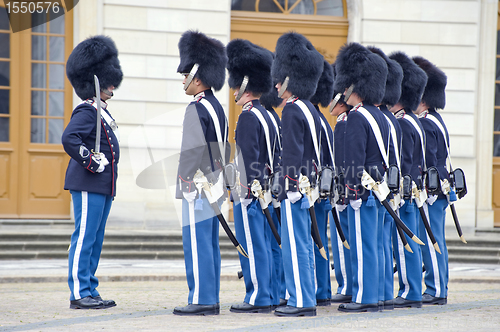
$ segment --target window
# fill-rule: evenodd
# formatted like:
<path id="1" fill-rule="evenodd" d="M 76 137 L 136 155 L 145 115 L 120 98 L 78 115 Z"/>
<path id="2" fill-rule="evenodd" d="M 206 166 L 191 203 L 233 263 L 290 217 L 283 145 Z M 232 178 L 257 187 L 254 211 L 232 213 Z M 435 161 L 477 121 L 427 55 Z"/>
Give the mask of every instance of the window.
<path id="1" fill-rule="evenodd" d="M 232 10 L 241 11 L 246 11 L 265 12 L 289 14 L 314 15 L 335 16 L 344 16 L 344 7 L 343 0 L 232 0 Z"/>
<path id="2" fill-rule="evenodd" d="M 0 142 L 8 142 L 10 133 L 10 58 L 10 27 L 6 9 L 0 6 L 0 85 Z"/>

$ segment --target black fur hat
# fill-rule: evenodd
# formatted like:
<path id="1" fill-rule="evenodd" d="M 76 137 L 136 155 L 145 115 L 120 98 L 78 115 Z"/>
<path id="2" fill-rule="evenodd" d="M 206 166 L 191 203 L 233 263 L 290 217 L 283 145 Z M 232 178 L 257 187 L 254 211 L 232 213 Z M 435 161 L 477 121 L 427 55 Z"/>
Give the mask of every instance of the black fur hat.
<path id="1" fill-rule="evenodd" d="M 399 63 L 394 60 L 388 58 L 384 52 L 378 48 L 373 46 L 369 46 L 368 49 L 372 52 L 382 57 L 386 62 L 388 69 L 388 73 L 387 78 L 384 98 L 382 100 L 382 105 L 395 105 L 399 101 L 401 94 L 401 86 L 403 78 L 403 71 Z"/>
<path id="2" fill-rule="evenodd" d="M 417 66 L 405 53 L 398 51 L 391 54 L 389 58 L 399 63 L 403 71 L 403 77 L 401 95 L 399 102 L 403 107 L 412 110 L 410 111 L 415 111 L 420 103 L 427 81 L 427 76 L 424 71 Z"/>
<path id="3" fill-rule="evenodd" d="M 204 84 L 213 88 L 217 91 L 221 89 L 225 82 L 226 67 L 227 61 L 226 50 L 223 44 L 218 39 L 210 38 L 201 32 L 188 30 L 184 32 L 179 41 L 178 45 L 180 56 L 180 63 L 177 69 L 178 73 L 189 73 L 195 63 L 200 65 L 195 76 L 201 80 Z"/>
<path id="4" fill-rule="evenodd" d="M 316 90 L 319 79 L 323 70 L 323 56 L 318 52 L 307 38 L 300 34 L 292 32 L 284 34 L 278 39 L 275 52 L 276 56 L 272 66 L 272 76 L 275 83 L 283 83 L 286 77 L 289 76 L 289 82 L 286 89 L 298 98 L 305 99 L 312 97 Z"/>
<path id="5" fill-rule="evenodd" d="M 261 95 L 260 99 L 259 99 L 261 104 L 267 109 L 269 109 L 277 107 L 283 102 L 283 99 L 278 97 L 278 93 L 277 89 L 273 87 L 270 91 Z"/>
<path id="6" fill-rule="evenodd" d="M 235 88 L 241 86 L 244 76 L 248 76 L 248 83 L 246 87 L 246 91 L 252 92 L 257 94 L 269 92 L 273 86 L 271 75 L 271 68 L 273 61 L 273 56 L 271 51 L 256 45 L 247 40 L 239 39 L 234 39 L 227 44 L 227 51 L 228 61 L 227 66 L 229 77 L 228 81 L 230 88 Z"/>
<path id="7" fill-rule="evenodd" d="M 123 75 L 118 58 L 118 51 L 113 40 L 109 37 L 101 35 L 97 35 L 89 38 L 83 41 L 76 46 L 68 58 L 66 66 L 66 74 L 77 95 L 83 100 L 95 97 L 95 93 L 94 74 L 98 77 L 101 89 L 106 89 L 111 86 L 118 88 L 122 80 Z"/>
<path id="8" fill-rule="evenodd" d="M 365 47 L 358 43 L 350 43 L 342 46 L 338 52 L 335 65 L 336 69 L 336 74 L 334 86 L 334 91 L 343 92 L 354 84 L 353 92 L 359 95 L 364 102 L 370 104 L 380 104 L 384 96 L 388 70 L 386 62 L 379 56 L 371 52 Z"/>
<path id="9" fill-rule="evenodd" d="M 444 109 L 445 105 L 445 90 L 447 82 L 447 76 L 443 71 L 426 59 L 417 55 L 416 57 L 413 57 L 413 61 L 422 69 L 426 72 L 428 78 L 426 86 L 422 97 L 422 101 L 425 102 L 428 107 L 436 109 Z"/>
<path id="10" fill-rule="evenodd" d="M 333 70 L 332 66 L 324 59 L 323 71 L 319 80 L 317 88 L 315 93 L 310 99 L 311 103 L 316 105 L 319 104 L 324 107 L 327 107 L 333 99 L 333 85 L 334 81 Z"/>

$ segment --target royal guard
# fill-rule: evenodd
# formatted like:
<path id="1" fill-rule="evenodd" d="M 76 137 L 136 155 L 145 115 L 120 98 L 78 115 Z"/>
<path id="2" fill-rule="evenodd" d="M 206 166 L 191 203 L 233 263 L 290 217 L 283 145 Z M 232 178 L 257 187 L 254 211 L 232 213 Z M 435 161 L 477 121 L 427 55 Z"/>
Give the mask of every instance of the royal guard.
<path id="1" fill-rule="evenodd" d="M 274 311 L 277 316 L 316 316 L 316 300 L 314 276 L 314 250 L 311 235 L 312 224 L 310 214 L 314 212 L 314 192 L 316 188 L 317 168 L 320 164 L 319 147 L 321 124 L 317 111 L 308 99 L 314 95 L 323 69 L 323 58 L 303 35 L 291 32 L 284 34 L 278 39 L 275 52 L 276 56 L 272 68 L 272 76 L 280 97 L 287 100 L 282 112 L 282 140 L 283 144 L 282 155 L 282 184 L 279 200 L 281 204 L 281 232 L 283 263 L 285 272 L 286 288 L 290 295 L 286 306 L 279 307 Z M 320 241 L 317 231 L 316 244 Z"/>
<path id="2" fill-rule="evenodd" d="M 350 312 L 378 311 L 379 274 L 378 243 L 378 213 L 381 206 L 380 202 L 376 200 L 375 196 L 380 199 L 385 194 L 381 190 L 385 171 L 388 166 L 387 153 L 389 138 L 389 126 L 383 114 L 375 105 L 380 104 L 384 96 L 387 76 L 387 66 L 384 60 L 358 43 L 352 43 L 342 46 L 337 55 L 336 66 L 336 73 L 334 91 L 345 91 L 345 102 L 353 107 L 348 116 L 345 132 L 345 182 L 347 209 L 349 228 L 349 240 L 353 280 L 352 291 L 352 302 L 339 304 L 339 311 Z"/>
<path id="3" fill-rule="evenodd" d="M 236 237 L 248 254 L 248 257 L 239 256 L 246 290 L 246 294 L 242 303 L 232 305 L 230 311 L 238 313 L 267 313 L 280 303 L 279 290 L 279 280 L 275 272 L 274 261 L 271 242 L 281 243 L 280 237 L 273 234 L 271 226 L 275 227 L 269 208 L 272 204 L 272 198 L 269 186 L 270 177 L 279 166 L 279 159 L 274 159 L 279 153 L 279 140 L 276 129 L 267 111 L 260 103 L 259 99 L 263 93 L 269 92 L 273 87 L 271 72 L 273 57 L 271 52 L 246 40 L 235 39 L 227 44 L 229 87 L 235 90 L 235 103 L 243 108 L 239 116 L 235 133 L 237 166 L 239 173 L 239 184 L 236 190 L 232 191 L 234 203 L 234 218 Z"/>
<path id="4" fill-rule="evenodd" d="M 403 79 L 401 89 L 401 96 L 399 100 L 391 109 L 400 124 L 403 135 L 402 141 L 401 172 L 403 179 L 402 197 L 406 203 L 399 209 L 401 219 L 409 229 L 420 236 L 425 236 L 425 233 L 419 233 L 419 226 L 420 220 L 419 215 L 420 195 L 416 196 L 413 192 L 423 192 L 423 178 L 425 166 L 424 160 L 425 142 L 425 134 L 419 120 L 415 114 L 427 81 L 425 73 L 403 52 L 396 52 L 391 54 L 389 58 L 396 61 L 401 67 L 403 71 Z M 402 237 L 394 226 L 393 237 L 393 244 L 398 272 L 399 288 L 398 295 L 394 300 L 395 308 L 412 307 L 421 307 L 422 303 L 421 289 L 422 285 L 422 263 L 421 246 L 411 241 L 403 234 L 407 240 L 412 252 L 405 250 Z"/>
<path id="5" fill-rule="evenodd" d="M 333 212 L 336 214 L 340 226 L 340 230 L 330 222 L 330 233 L 334 271 L 337 284 L 337 292 L 331 296 L 331 303 L 350 303 L 352 298 L 352 276 L 350 251 L 347 239 L 349 235 L 348 221 L 345 197 L 345 183 L 344 179 L 345 173 L 345 131 L 347 118 L 352 106 L 346 104 L 344 98 L 344 91 L 334 91 L 334 97 L 330 105 L 330 114 L 337 118 L 336 124 L 334 130 L 334 150 L 335 176 L 334 189 L 338 196 L 333 195 L 332 206 L 336 208 L 331 212 L 330 221 L 334 220 Z M 332 66 L 335 79 L 336 73 L 336 66 L 334 62 Z"/>
<path id="6" fill-rule="evenodd" d="M 83 41 L 75 47 L 68 59 L 66 66 L 67 76 L 76 93 L 83 101 L 74 109 L 70 121 L 62 134 L 62 143 L 65 151 L 71 158 L 67 169 L 64 189 L 71 192 L 75 219 L 75 230 L 72 235 L 69 253 L 69 271 L 68 282 L 71 293 L 70 298 L 70 309 L 96 309 L 112 307 L 117 304 L 112 300 L 102 300 L 97 289 L 99 280 L 95 276 L 101 253 L 106 223 L 116 191 L 117 167 L 120 155 L 118 126 L 108 110 L 106 101 L 113 97 L 113 90 L 119 87 L 123 77 L 118 57 L 118 51 L 112 39 L 105 36 L 94 36 Z"/>
<path id="7" fill-rule="evenodd" d="M 445 90 L 447 82 L 447 76 L 443 71 L 426 59 L 414 56 L 413 61 L 427 74 L 428 80 L 420 103 L 417 112 L 426 135 L 426 161 L 428 172 L 428 183 L 440 183 L 436 186 L 429 184 L 428 215 L 431 228 L 441 253 L 437 252 L 431 243 L 431 239 L 427 237 L 426 246 L 422 248 L 423 263 L 426 271 L 424 279 L 426 287 L 422 299 L 423 305 L 432 304 L 443 305 L 447 303 L 448 267 L 448 253 L 445 238 L 445 227 L 446 207 L 457 199 L 450 189 L 450 176 L 446 166 L 449 160 L 449 135 L 445 123 L 437 110 L 442 110 L 445 106 Z M 425 230 L 424 226 L 420 225 L 421 233 Z"/>
<path id="8" fill-rule="evenodd" d="M 387 181 L 392 181 L 391 185 L 393 208 L 398 211 L 401 200 L 401 195 L 399 191 L 400 183 L 402 136 L 402 131 L 397 119 L 388 109 L 394 105 L 399 101 L 401 94 L 401 85 L 403 78 L 403 71 L 400 65 L 396 61 L 389 59 L 383 51 L 375 47 L 371 46 L 367 48 L 374 53 L 382 57 L 386 63 L 388 68 L 388 72 L 384 97 L 381 104 L 377 105 L 384 115 L 389 125 L 390 131 L 389 158 L 391 176 L 387 177 Z M 392 242 L 392 234 L 394 226 L 394 221 L 390 214 L 384 209 L 379 209 L 379 240 L 379 273 L 380 277 L 379 288 L 379 303 L 382 302 L 384 310 L 390 310 L 394 309 L 393 301 L 394 297 L 393 255 Z"/>
<path id="9" fill-rule="evenodd" d="M 274 160 L 278 160 L 281 165 L 282 138 L 281 129 L 281 120 L 275 109 L 279 107 L 282 108 L 286 101 L 278 97 L 278 92 L 274 87 L 268 92 L 263 94 L 260 98 L 261 105 L 265 107 L 269 114 L 271 120 L 278 134 L 278 138 L 277 143 L 279 148 L 275 150 Z M 275 241 L 271 241 L 275 268 L 275 276 L 277 276 L 278 283 L 273 282 L 273 287 L 277 287 L 280 300 L 280 305 L 285 305 L 286 303 L 287 296 L 285 279 L 282 258 L 282 253 L 281 246 Z M 273 194 L 271 189 L 272 197 L 272 206 L 269 207 L 276 228 L 281 237 L 281 215 L 280 204 L 277 197 Z M 273 183 L 279 184 L 280 168 L 278 166 L 271 177 L 271 187 Z M 273 294 L 277 291 L 273 290 Z"/>
<path id="10" fill-rule="evenodd" d="M 219 90 L 224 86 L 227 60 L 225 47 L 219 40 L 207 37 L 203 32 L 187 31 L 181 37 L 179 43 L 180 63 L 176 71 L 184 75 L 183 85 L 186 94 L 194 97 L 192 102 L 188 105 L 184 116 L 181 151 L 179 161 L 176 198 L 182 199 L 182 232 L 186 275 L 189 291 L 187 306 L 174 308 L 173 313 L 177 315 L 216 315 L 220 312 L 219 299 L 221 259 L 219 245 L 219 228 L 220 206 L 225 197 L 222 167 L 229 157 L 228 130 L 228 123 L 223 109 L 212 90 Z"/>
<path id="11" fill-rule="evenodd" d="M 332 208 L 329 195 L 326 197 L 321 197 L 315 202 L 314 207 L 320 236 L 328 259 L 324 259 L 316 245 L 315 248 L 315 266 L 316 288 L 316 301 L 318 306 L 328 306 L 331 302 L 331 290 L 330 267 L 328 244 L 328 218 Z M 333 98 L 333 70 L 331 65 L 324 59 L 322 74 L 318 82 L 318 86 L 315 93 L 310 99 L 317 111 L 321 123 L 320 156 L 322 169 L 328 168 L 329 170 L 333 170 L 334 166 L 333 139 L 333 132 L 328 122 L 318 106 L 328 107 Z M 326 171 L 319 174 L 334 174 Z"/>

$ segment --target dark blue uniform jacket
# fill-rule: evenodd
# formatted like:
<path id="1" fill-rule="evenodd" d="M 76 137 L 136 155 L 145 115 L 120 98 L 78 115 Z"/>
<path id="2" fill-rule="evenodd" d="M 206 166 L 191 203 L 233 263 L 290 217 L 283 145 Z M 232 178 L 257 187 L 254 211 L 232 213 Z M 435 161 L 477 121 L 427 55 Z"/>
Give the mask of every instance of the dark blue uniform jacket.
<path id="1" fill-rule="evenodd" d="M 258 117 L 253 111 L 255 110 L 261 114 L 266 122 L 269 132 L 271 153 L 278 158 L 273 157 L 273 170 L 279 163 L 279 145 L 277 133 L 267 110 L 260 104 L 259 100 L 256 99 L 245 105 L 239 117 L 235 134 L 235 139 L 238 153 L 241 157 L 238 161 L 238 166 L 240 173 L 240 182 L 242 186 L 241 196 L 245 198 L 254 198 L 250 190 L 252 182 L 256 179 L 262 184 L 264 184 L 264 180 L 268 181 L 271 171 L 270 167 L 265 166 L 270 164 L 265 132 L 263 127 Z"/>
<path id="2" fill-rule="evenodd" d="M 278 198 L 281 201 L 286 198 L 286 190 L 294 192 L 299 191 L 298 182 L 301 173 L 302 174 L 310 177 L 311 173 L 316 174 L 317 170 L 313 163 L 318 164 L 318 160 L 314 146 L 309 124 L 302 110 L 296 103 L 300 99 L 296 98 L 287 102 L 282 112 L 282 133 L 283 143 L 282 158 L 283 180 L 288 179 L 289 184 L 288 189 L 282 184 L 282 191 Z M 312 115 L 315 126 L 316 136 L 319 144 L 321 125 L 317 111 L 311 103 L 307 100 L 301 100 L 305 104 Z"/>
<path id="3" fill-rule="evenodd" d="M 395 129 L 396 135 L 396 139 L 398 146 L 399 151 L 399 156 L 401 159 L 402 147 L 402 130 L 400 125 L 394 114 L 389 111 L 386 105 L 380 105 L 379 108 L 384 114 L 390 120 L 393 125 Z M 390 132 L 389 153 L 389 161 L 390 165 L 398 165 L 396 160 L 395 147 L 393 143 L 393 139 L 391 131 Z M 389 129 L 390 130 L 390 126 Z"/>
<path id="4" fill-rule="evenodd" d="M 367 119 L 359 111 L 357 106 L 350 111 L 346 124 L 345 147 L 345 167 L 346 197 L 347 201 L 361 198 L 366 201 L 370 192 L 361 185 L 361 178 L 363 170 L 367 171 L 375 181 L 381 181 L 386 168 L 373 131 Z M 382 112 L 376 106 L 366 104 L 361 106 L 373 115 L 380 129 L 386 151 L 387 151 L 389 142 L 389 126 Z"/>
<path id="5" fill-rule="evenodd" d="M 321 159 L 321 166 L 325 167 L 328 166 L 333 167 L 334 163 L 332 155 L 334 149 L 333 132 L 330 125 L 325 117 L 317 105 L 314 105 L 317 111 L 319 116 L 323 121 L 326 127 L 327 133 L 321 124 L 321 145 L 320 149 Z M 331 146 L 332 151 L 329 150 Z M 328 143 L 329 140 L 330 146 Z"/>
<path id="6" fill-rule="evenodd" d="M 114 197 L 116 193 L 117 167 L 120 155 L 119 144 L 116 136 L 105 120 L 101 118 L 100 152 L 103 152 L 109 163 L 101 173 L 94 172 L 98 169 L 99 164 L 92 159 L 92 151 L 95 147 L 96 133 L 97 111 L 90 103 L 82 103 L 74 109 L 70 120 L 62 135 L 62 141 L 63 147 L 66 152 L 71 158 L 67 168 L 64 189 L 68 190 L 85 191 L 109 195 Z M 101 112 L 106 112 L 111 116 L 105 109 Z"/>
<path id="7" fill-rule="evenodd" d="M 222 167 L 222 157 L 217 140 L 217 136 L 213 120 L 208 111 L 200 101 L 203 97 L 210 102 L 216 113 L 219 122 L 222 139 L 226 141 L 226 163 L 229 158 L 230 147 L 227 142 L 228 124 L 222 107 L 210 89 L 208 89 L 196 95 L 194 100 L 187 106 L 183 122 L 183 127 L 181 151 L 179 160 L 178 175 L 178 183 L 176 193 L 176 198 L 183 198 L 182 192 L 191 192 L 197 190 L 192 179 L 198 168 L 206 174 L 210 171 L 220 171 Z"/>

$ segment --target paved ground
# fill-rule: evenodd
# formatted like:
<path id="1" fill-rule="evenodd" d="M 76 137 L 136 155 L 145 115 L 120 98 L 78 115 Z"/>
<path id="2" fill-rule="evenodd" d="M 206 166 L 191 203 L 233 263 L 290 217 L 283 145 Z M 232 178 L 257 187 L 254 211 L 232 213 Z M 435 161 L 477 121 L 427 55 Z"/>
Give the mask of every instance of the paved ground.
<path id="1" fill-rule="evenodd" d="M 242 301 L 244 288 L 242 281 L 235 278 L 240 264 L 236 261 L 223 261 L 220 299 L 221 303 L 221 314 L 217 316 L 197 317 L 179 317 L 172 314 L 172 308 L 186 303 L 187 293 L 183 261 L 137 261 L 102 260 L 98 272 L 101 283 L 99 289 L 104 298 L 112 298 L 118 303 L 117 307 L 104 310 L 69 310 L 69 292 L 65 281 L 67 266 L 66 260 L 35 260 L 31 261 L 0 261 L 0 331 L 224 331 L 264 331 L 297 330 L 330 331 L 341 330 L 368 331 L 498 331 L 500 327 L 500 266 L 451 264 L 448 305 L 426 307 L 419 309 L 399 309 L 377 313 L 348 314 L 337 311 L 337 306 L 319 307 L 316 317 L 300 318 L 282 318 L 269 314 L 236 314 L 229 312 L 230 305 Z"/>

